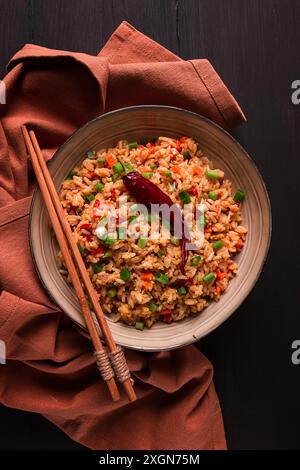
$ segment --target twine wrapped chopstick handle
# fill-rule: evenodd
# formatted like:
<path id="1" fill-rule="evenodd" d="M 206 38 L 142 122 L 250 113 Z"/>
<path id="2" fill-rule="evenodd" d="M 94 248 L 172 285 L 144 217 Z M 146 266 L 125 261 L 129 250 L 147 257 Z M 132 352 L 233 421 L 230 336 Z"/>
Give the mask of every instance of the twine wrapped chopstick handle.
<path id="1" fill-rule="evenodd" d="M 112 367 L 107 351 L 104 349 L 93 352 L 95 357 L 97 365 L 102 377 L 105 381 L 108 381 L 112 379 L 115 375 L 115 373 Z"/>
<path id="2" fill-rule="evenodd" d="M 108 354 L 111 361 L 117 380 L 122 383 L 131 378 L 131 375 L 128 367 L 126 361 L 123 349 L 119 346 L 116 349 Z"/>
<path id="3" fill-rule="evenodd" d="M 131 374 L 126 361 L 123 349 L 118 345 L 117 348 L 112 352 L 108 353 L 105 349 L 93 352 L 96 358 L 96 362 L 102 376 L 105 381 L 109 380 L 113 377 L 116 377 L 119 382 L 122 383 L 128 379 L 131 379 Z"/>

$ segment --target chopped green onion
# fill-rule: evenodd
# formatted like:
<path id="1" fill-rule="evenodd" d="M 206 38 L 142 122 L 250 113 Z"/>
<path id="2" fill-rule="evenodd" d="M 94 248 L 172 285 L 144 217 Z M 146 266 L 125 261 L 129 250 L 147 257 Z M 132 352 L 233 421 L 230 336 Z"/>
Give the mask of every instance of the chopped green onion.
<path id="1" fill-rule="evenodd" d="M 240 189 L 238 189 L 235 194 L 234 199 L 237 202 L 241 202 L 245 199 L 245 195 L 246 196 L 244 191 Z"/>
<path id="2" fill-rule="evenodd" d="M 79 251 L 82 256 L 85 251 L 85 248 L 82 246 L 78 244 L 77 246 L 78 246 Z"/>
<path id="3" fill-rule="evenodd" d="M 167 284 L 169 281 L 169 280 L 168 276 L 167 276 L 162 273 L 157 272 L 154 276 L 156 281 L 157 281 L 163 284 Z"/>
<path id="4" fill-rule="evenodd" d="M 90 310 L 93 310 L 93 305 L 90 301 L 88 304 Z"/>
<path id="5" fill-rule="evenodd" d="M 106 236 L 102 241 L 103 243 L 108 244 L 114 244 L 115 242 L 116 241 L 108 236 Z"/>
<path id="6" fill-rule="evenodd" d="M 145 325 L 144 326 L 144 322 L 140 321 L 142 322 L 136 322 L 135 324 L 135 328 L 139 330 L 143 330 Z"/>
<path id="7" fill-rule="evenodd" d="M 223 247 L 223 243 L 222 240 L 218 240 L 213 243 L 213 248 L 216 250 L 218 250 L 222 248 Z"/>
<path id="8" fill-rule="evenodd" d="M 118 173 L 122 173 L 123 171 L 123 167 L 122 163 L 118 162 L 119 163 L 116 163 L 113 167 L 114 172 Z"/>
<path id="9" fill-rule="evenodd" d="M 152 217 L 150 213 L 149 213 L 147 217 L 148 223 L 149 224 L 151 224 L 152 220 Z"/>
<path id="10" fill-rule="evenodd" d="M 157 256 L 160 258 L 162 258 L 165 254 L 164 250 L 160 249 L 157 253 Z"/>
<path id="11" fill-rule="evenodd" d="M 87 157 L 91 159 L 93 159 L 95 156 L 95 152 L 92 150 L 88 150 L 86 153 Z"/>
<path id="12" fill-rule="evenodd" d="M 115 288 L 110 288 L 107 292 L 108 297 L 112 299 L 113 298 L 117 295 L 117 289 Z"/>
<path id="13" fill-rule="evenodd" d="M 169 170 L 168 169 L 165 173 L 165 176 L 168 177 L 172 177 L 172 172 Z"/>
<path id="14" fill-rule="evenodd" d="M 115 182 L 120 178 L 120 175 L 118 173 L 114 173 L 112 176 L 112 181 Z"/>
<path id="15" fill-rule="evenodd" d="M 198 255 L 200 256 L 196 256 L 191 259 L 191 265 L 194 266 L 198 266 L 198 265 L 202 260 L 202 256 Z"/>
<path id="16" fill-rule="evenodd" d="M 211 179 L 213 180 L 218 179 L 219 174 L 217 170 L 207 170 L 205 173 L 206 178 Z"/>
<path id="17" fill-rule="evenodd" d="M 129 224 L 130 224 L 135 221 L 138 217 L 137 215 L 133 215 L 129 217 Z"/>
<path id="18" fill-rule="evenodd" d="M 124 163 L 124 166 L 127 172 L 135 171 L 134 170 L 134 169 L 130 163 Z"/>
<path id="19" fill-rule="evenodd" d="M 152 301 L 150 301 L 148 305 L 148 307 L 151 313 L 154 313 L 157 309 L 157 305 Z"/>
<path id="20" fill-rule="evenodd" d="M 217 200 L 218 196 L 217 193 L 213 192 L 215 191 L 210 191 L 208 194 L 208 198 L 213 200 L 213 201 Z"/>
<path id="21" fill-rule="evenodd" d="M 199 223 L 200 227 L 204 227 L 206 224 L 207 220 L 205 216 L 206 215 L 201 214 L 203 215 L 200 215 L 199 219 Z"/>
<path id="22" fill-rule="evenodd" d="M 102 258 L 105 259 L 103 258 L 108 258 L 112 256 L 112 252 L 110 251 L 106 251 L 108 252 L 105 252 Z"/>
<path id="23" fill-rule="evenodd" d="M 147 179 L 151 179 L 151 178 L 153 175 L 153 173 L 149 172 L 145 172 L 141 174 L 143 175 L 142 176 Z"/>
<path id="24" fill-rule="evenodd" d="M 99 182 L 96 183 L 95 187 L 99 193 L 100 192 L 102 191 L 104 187 L 103 183 L 99 181 Z"/>
<path id="25" fill-rule="evenodd" d="M 96 272 L 96 274 L 102 271 L 103 269 L 103 264 L 98 263 L 94 263 L 96 264 L 93 264 L 93 270 L 95 274 Z"/>
<path id="26" fill-rule="evenodd" d="M 99 220 L 98 225 L 104 226 L 107 225 L 108 221 L 108 218 L 107 217 L 103 217 Z"/>
<path id="27" fill-rule="evenodd" d="M 150 165 L 150 167 L 153 171 L 154 170 L 157 168 L 156 165 Z"/>
<path id="28" fill-rule="evenodd" d="M 130 144 L 129 142 L 128 148 L 129 146 L 129 150 L 136 148 L 138 145 L 138 143 L 136 142 L 131 142 Z"/>
<path id="29" fill-rule="evenodd" d="M 127 281 L 128 280 L 131 278 L 131 274 L 129 270 L 130 269 L 125 268 L 123 269 L 122 269 L 120 273 L 120 277 L 123 281 Z"/>
<path id="30" fill-rule="evenodd" d="M 93 194 L 91 194 L 87 196 L 87 199 L 91 202 L 95 199 L 95 195 Z"/>
<path id="31" fill-rule="evenodd" d="M 67 178 L 65 178 L 69 180 L 73 179 L 73 176 L 76 176 L 76 172 L 72 171 L 67 175 Z"/>
<path id="32" fill-rule="evenodd" d="M 190 196 L 186 190 L 184 190 L 179 193 L 179 196 L 181 200 L 184 204 L 188 204 L 192 201 L 191 200 Z"/>
<path id="33" fill-rule="evenodd" d="M 185 295 L 187 292 L 185 288 L 186 287 L 181 286 L 183 287 L 179 287 L 177 290 L 178 294 L 181 296 Z"/>
<path id="34" fill-rule="evenodd" d="M 170 231 L 171 227 L 170 221 L 167 219 L 162 219 L 162 225 L 164 229 Z"/>
<path id="35" fill-rule="evenodd" d="M 106 161 L 105 157 L 100 157 L 97 159 L 97 163 L 101 164 L 99 165 L 104 165 Z"/>
<path id="36" fill-rule="evenodd" d="M 126 227 L 117 227 L 117 238 L 120 240 L 125 240 L 127 235 Z"/>
<path id="37" fill-rule="evenodd" d="M 186 150 L 183 154 L 184 160 L 187 160 L 191 158 L 191 155 L 189 150 Z"/>
<path id="38" fill-rule="evenodd" d="M 209 283 L 215 280 L 216 276 L 217 275 L 213 272 L 210 272 L 210 273 L 204 276 L 203 279 L 204 283 L 208 284 Z"/>
<path id="39" fill-rule="evenodd" d="M 131 214 L 139 210 L 139 205 L 137 204 L 133 204 L 130 208 L 130 212 Z"/>
<path id="40" fill-rule="evenodd" d="M 170 240 L 173 245 L 178 246 L 179 246 L 180 242 L 181 241 L 177 238 L 173 236 L 172 236 Z"/>
<path id="41" fill-rule="evenodd" d="M 139 248 L 143 249 L 147 245 L 148 239 L 143 237 L 142 237 L 140 238 L 139 239 L 137 244 L 139 247 Z"/>

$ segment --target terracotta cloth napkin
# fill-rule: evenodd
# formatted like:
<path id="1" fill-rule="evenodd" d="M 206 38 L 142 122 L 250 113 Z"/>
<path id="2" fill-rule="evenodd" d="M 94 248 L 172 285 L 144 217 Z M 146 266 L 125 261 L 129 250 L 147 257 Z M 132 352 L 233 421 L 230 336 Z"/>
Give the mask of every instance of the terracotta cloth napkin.
<path id="1" fill-rule="evenodd" d="M 0 339 L 6 342 L 8 363 L 0 366 L 0 402 L 10 407 L 40 413 L 54 423 L 73 439 L 92 449 L 226 449 L 221 411 L 212 380 L 213 372 L 211 363 L 193 346 L 169 352 L 147 354 L 127 350 L 126 355 L 134 378 L 138 401 L 129 404 L 125 396 L 117 403 L 112 403 L 106 388 L 99 378 L 91 351 L 91 344 L 48 297 L 38 280 L 30 255 L 28 239 L 28 217 L 32 192 L 35 185 L 34 177 L 28 163 L 20 128 L 23 123 L 35 129 L 46 159 L 50 158 L 59 145 L 74 131 L 91 119 L 106 111 L 135 104 L 161 104 L 178 106 L 203 114 L 224 127 L 231 127 L 244 121 L 244 116 L 236 102 L 207 60 L 184 61 L 136 30 L 124 21 L 110 38 L 98 56 L 49 49 L 29 44 L 19 51 L 10 62 L 5 80 L 7 91 L 7 105 L 0 105 L 1 120 L 0 131 L 0 278 L 3 291 L 0 298 Z"/>

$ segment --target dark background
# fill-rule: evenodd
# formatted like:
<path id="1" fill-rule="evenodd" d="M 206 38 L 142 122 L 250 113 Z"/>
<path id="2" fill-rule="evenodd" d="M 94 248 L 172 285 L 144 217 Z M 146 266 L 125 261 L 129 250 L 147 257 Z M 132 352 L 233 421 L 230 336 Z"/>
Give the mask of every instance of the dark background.
<path id="1" fill-rule="evenodd" d="M 300 389 L 300 368 L 291 364 L 291 341 L 300 338 L 299 303 L 296 298 L 299 292 L 300 255 L 299 240 L 299 183 L 300 165 L 298 132 L 300 121 L 300 107 L 291 103 L 291 82 L 300 78 L 299 62 L 300 26 L 300 0 L 34 0 L 0 0 L 0 79 L 5 75 L 5 65 L 11 56 L 28 41 L 52 48 L 97 53 L 120 22 L 125 19 L 140 30 L 185 59 L 206 58 L 210 60 L 241 105 L 248 119 L 247 123 L 233 133 L 253 158 L 262 174 L 270 195 L 273 213 L 273 237 L 267 263 L 256 287 L 238 311 L 222 327 L 197 344 L 215 366 L 215 382 L 223 412 L 229 449 L 277 449 L 300 448 L 299 429 L 300 407 L 297 402 Z M 40 416 L 0 407 L 0 449 L 77 449 L 82 448 Z"/>

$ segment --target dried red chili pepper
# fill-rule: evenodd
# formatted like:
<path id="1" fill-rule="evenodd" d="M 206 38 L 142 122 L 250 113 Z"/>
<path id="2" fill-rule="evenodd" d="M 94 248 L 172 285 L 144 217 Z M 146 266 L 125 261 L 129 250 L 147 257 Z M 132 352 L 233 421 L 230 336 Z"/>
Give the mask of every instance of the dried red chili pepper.
<path id="1" fill-rule="evenodd" d="M 152 204 L 156 204 L 160 205 L 165 204 L 169 206 L 169 207 L 173 206 L 173 202 L 170 197 L 161 190 L 161 189 L 148 179 L 143 177 L 141 174 L 135 171 L 131 171 L 123 176 L 123 181 L 126 187 L 130 193 L 138 202 L 148 206 Z M 182 221 L 182 233 L 180 242 L 182 262 L 181 263 L 181 270 L 184 274 L 184 271 L 188 256 L 188 253 L 186 247 L 187 239 L 185 233 L 184 227 L 184 223 Z M 174 223 L 174 213 L 172 210 L 171 215 L 171 223 L 175 224 Z"/>
<path id="2" fill-rule="evenodd" d="M 173 205 L 171 198 L 152 182 L 149 179 L 145 178 L 139 173 L 135 171 L 132 171 L 123 176 L 123 181 L 128 190 L 131 194 L 137 200 L 141 203 L 146 205 L 153 204 L 166 204 L 169 206 Z"/>

